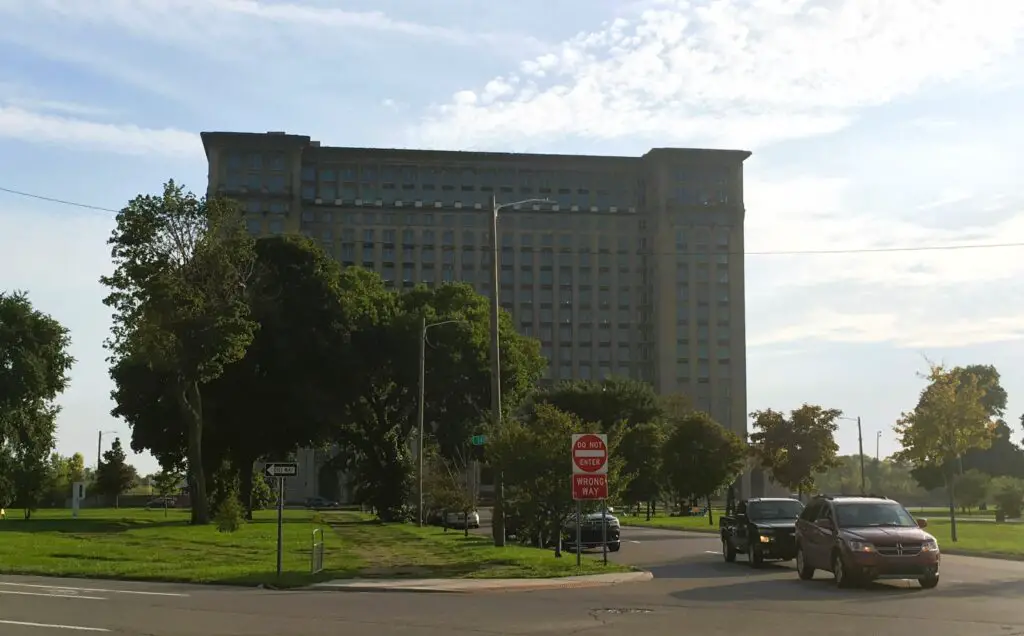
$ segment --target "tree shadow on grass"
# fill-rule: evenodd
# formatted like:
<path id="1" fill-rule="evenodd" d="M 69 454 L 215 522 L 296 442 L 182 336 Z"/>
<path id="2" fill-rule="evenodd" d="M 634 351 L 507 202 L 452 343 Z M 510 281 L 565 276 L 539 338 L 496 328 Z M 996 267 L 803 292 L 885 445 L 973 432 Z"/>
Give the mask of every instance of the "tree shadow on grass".
<path id="1" fill-rule="evenodd" d="M 6 520 L 0 523 L 0 532 L 82 534 L 80 535 L 99 534 L 111 534 L 135 530 L 152 529 L 188 526 L 188 520 L 180 520 L 142 521 L 125 518 L 121 519 L 107 519 L 69 518 L 67 519 L 50 519 Z"/>

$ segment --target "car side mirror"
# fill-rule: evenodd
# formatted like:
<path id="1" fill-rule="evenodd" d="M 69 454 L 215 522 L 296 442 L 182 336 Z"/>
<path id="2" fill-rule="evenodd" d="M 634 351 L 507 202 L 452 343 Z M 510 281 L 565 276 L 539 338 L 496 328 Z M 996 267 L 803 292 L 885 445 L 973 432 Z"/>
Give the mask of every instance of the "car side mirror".
<path id="1" fill-rule="evenodd" d="M 819 519 L 814 522 L 816 526 L 822 529 L 831 531 L 834 527 L 831 520 L 826 518 L 822 518 L 824 519 Z"/>
<path id="2" fill-rule="evenodd" d="M 916 519 L 917 526 L 922 529 L 926 528 L 928 525 L 928 520 L 925 518 L 920 518 Z"/>

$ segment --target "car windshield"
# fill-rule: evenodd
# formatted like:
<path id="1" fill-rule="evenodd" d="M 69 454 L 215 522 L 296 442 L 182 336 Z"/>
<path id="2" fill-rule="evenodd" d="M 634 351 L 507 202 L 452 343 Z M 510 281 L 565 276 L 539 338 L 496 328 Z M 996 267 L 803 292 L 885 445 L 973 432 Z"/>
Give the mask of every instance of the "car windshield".
<path id="1" fill-rule="evenodd" d="M 855 503 L 851 502 L 835 505 L 838 524 L 842 527 L 915 527 L 917 524 L 914 518 L 901 506 L 895 503 Z"/>
<path id="2" fill-rule="evenodd" d="M 749 519 L 755 521 L 796 519 L 800 515 L 804 508 L 803 504 L 797 501 L 762 501 L 748 503 L 747 515 Z"/>

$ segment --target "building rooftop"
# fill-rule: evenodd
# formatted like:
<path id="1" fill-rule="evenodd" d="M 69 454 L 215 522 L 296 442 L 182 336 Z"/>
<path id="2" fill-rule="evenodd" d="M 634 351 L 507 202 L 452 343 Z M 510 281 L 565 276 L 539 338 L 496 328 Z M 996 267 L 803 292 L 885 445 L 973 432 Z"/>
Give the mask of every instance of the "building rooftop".
<path id="1" fill-rule="evenodd" d="M 279 131 L 270 131 L 263 133 L 218 131 L 200 133 L 208 158 L 211 146 L 230 145 L 291 148 L 319 148 L 336 155 L 373 156 L 412 161 L 427 160 L 445 160 L 457 162 L 469 162 L 492 161 L 498 163 L 513 161 L 533 160 L 539 163 L 575 161 L 585 161 L 599 163 L 612 163 L 633 162 L 647 158 L 659 159 L 669 155 L 679 155 L 688 159 L 717 160 L 731 163 L 744 161 L 752 155 L 751 151 L 741 150 L 684 148 L 653 148 L 641 156 L 585 155 L 546 153 L 523 153 L 453 150 L 324 146 L 308 136 L 289 134 Z"/>

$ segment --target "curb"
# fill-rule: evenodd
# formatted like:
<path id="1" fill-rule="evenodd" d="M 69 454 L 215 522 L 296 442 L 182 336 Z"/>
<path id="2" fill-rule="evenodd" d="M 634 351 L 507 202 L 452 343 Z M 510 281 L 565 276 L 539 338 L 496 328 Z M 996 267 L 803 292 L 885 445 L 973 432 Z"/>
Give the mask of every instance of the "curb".
<path id="1" fill-rule="evenodd" d="M 367 593 L 392 592 L 434 594 L 459 594 L 504 593 L 552 590 L 582 589 L 613 586 L 622 584 L 649 581 L 653 579 L 653 574 L 648 570 L 620 575 L 616 575 L 614 579 L 601 579 L 595 578 L 605 575 L 585 576 L 577 578 L 567 577 L 563 579 L 540 579 L 533 581 L 525 579 L 494 579 L 487 581 L 479 579 L 460 579 L 410 581 L 404 582 L 396 580 L 359 580 L 318 583 L 306 589 L 350 593 L 354 592 Z"/>
<path id="2" fill-rule="evenodd" d="M 1008 561 L 1024 561 L 1024 555 L 1016 554 L 993 552 L 980 552 L 976 551 L 962 550 L 955 548 L 951 549 L 945 548 L 941 548 L 940 553 L 945 555 L 969 557 Z"/>

